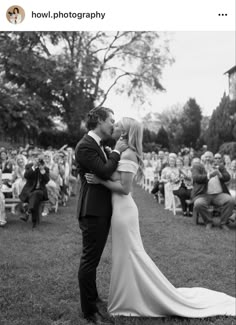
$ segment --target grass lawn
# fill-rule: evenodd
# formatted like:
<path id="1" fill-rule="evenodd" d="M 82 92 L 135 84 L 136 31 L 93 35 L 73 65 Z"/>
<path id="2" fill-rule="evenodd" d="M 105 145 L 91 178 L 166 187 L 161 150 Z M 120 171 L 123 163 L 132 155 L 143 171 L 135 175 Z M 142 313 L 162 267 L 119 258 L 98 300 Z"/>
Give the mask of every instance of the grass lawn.
<path id="1" fill-rule="evenodd" d="M 0 229 L 0 325 L 82 325 L 87 323 L 81 318 L 77 277 L 81 247 L 81 236 L 75 214 L 76 199 L 71 198 L 67 207 L 60 207 L 57 214 L 52 214 L 45 218 L 39 227 L 32 231 L 31 223 L 25 224 L 14 215 L 9 215 L 7 227 Z M 184 287 L 201 286 L 236 296 L 235 287 L 235 251 L 236 231 L 235 226 L 228 232 L 215 228 L 207 232 L 203 226 L 196 226 L 191 218 L 184 218 L 179 215 L 174 216 L 157 203 L 150 194 L 146 193 L 139 187 L 135 187 L 134 196 L 140 211 L 140 227 L 145 249 L 168 279 L 177 287 Z M 173 325 L 177 324 L 202 325 L 234 325 L 236 320 L 232 317 L 218 317 L 203 319 L 164 318 L 148 319 L 119 317 L 115 321 L 116 325 L 129 325 L 134 324 L 141 325 Z M 98 271 L 98 287 L 102 297 L 106 299 L 108 294 L 111 260 L 111 238 L 109 237 Z"/>

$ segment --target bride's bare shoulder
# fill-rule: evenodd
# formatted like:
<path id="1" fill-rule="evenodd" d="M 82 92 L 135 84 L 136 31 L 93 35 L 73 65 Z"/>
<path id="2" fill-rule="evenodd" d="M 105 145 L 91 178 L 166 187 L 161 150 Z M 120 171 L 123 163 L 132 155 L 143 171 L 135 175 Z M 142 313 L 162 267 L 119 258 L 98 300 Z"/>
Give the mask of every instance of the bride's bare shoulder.
<path id="1" fill-rule="evenodd" d="M 133 150 L 129 148 L 127 149 L 122 153 L 121 158 L 121 159 L 130 160 L 136 163 L 138 163 L 137 156 L 135 152 L 134 150 L 133 152 Z"/>

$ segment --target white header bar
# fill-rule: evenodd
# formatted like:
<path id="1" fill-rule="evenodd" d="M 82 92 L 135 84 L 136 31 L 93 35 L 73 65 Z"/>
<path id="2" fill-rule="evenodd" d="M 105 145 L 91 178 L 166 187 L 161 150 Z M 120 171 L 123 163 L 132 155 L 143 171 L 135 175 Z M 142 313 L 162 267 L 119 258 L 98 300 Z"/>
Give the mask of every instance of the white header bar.
<path id="1" fill-rule="evenodd" d="M 151 30 L 160 31 L 235 31 L 235 0 L 148 0 L 144 1 L 136 0 L 121 0 L 117 1 L 107 0 L 91 0 L 81 1 L 67 0 L 63 2 L 52 0 L 41 0 L 37 1 L 21 0 L 2 0 L 0 7 L 0 31 L 79 31 L 83 30 L 90 31 L 102 30 L 106 31 L 123 30 L 138 30 L 147 31 Z"/>

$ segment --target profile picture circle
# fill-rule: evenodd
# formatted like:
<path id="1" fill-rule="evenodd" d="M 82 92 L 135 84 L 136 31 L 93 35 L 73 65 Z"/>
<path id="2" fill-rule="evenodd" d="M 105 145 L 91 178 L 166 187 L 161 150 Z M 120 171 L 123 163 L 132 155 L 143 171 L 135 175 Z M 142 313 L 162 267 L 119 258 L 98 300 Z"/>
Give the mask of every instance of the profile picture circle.
<path id="1" fill-rule="evenodd" d="M 12 5 L 14 6 L 9 7 L 6 13 L 6 16 L 8 21 L 13 24 L 18 24 L 22 22 L 24 20 L 25 16 L 25 12 L 23 8 L 21 6 L 17 5 Z"/>

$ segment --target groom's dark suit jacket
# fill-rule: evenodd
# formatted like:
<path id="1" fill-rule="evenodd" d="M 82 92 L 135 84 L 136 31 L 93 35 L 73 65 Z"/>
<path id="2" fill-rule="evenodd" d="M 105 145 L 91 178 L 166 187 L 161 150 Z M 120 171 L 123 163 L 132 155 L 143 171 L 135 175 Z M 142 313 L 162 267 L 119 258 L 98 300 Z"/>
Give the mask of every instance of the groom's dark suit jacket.
<path id="1" fill-rule="evenodd" d="M 75 153 L 76 160 L 81 180 L 81 185 L 78 202 L 77 209 L 77 215 L 78 219 L 85 216 L 106 216 L 108 217 L 112 215 L 111 194 L 110 190 L 103 186 L 99 184 L 95 185 L 88 184 L 85 177 L 85 173 L 94 173 L 99 177 L 105 180 L 109 179 L 117 167 L 120 156 L 117 152 L 112 152 L 107 160 L 106 159 L 103 152 L 99 146 L 93 138 L 89 135 L 85 135 L 76 146 Z"/>

